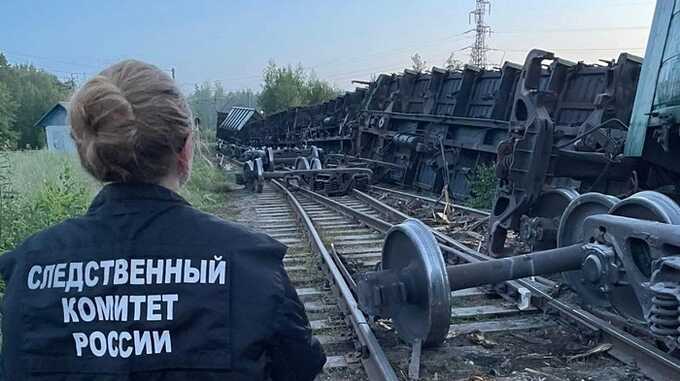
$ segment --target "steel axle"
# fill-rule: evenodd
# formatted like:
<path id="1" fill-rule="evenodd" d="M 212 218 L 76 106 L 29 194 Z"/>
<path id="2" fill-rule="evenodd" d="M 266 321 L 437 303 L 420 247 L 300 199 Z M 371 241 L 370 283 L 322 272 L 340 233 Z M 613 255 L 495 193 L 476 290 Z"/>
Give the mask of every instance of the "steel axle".
<path id="1" fill-rule="evenodd" d="M 452 266 L 447 266 L 446 270 L 449 279 L 451 291 L 463 289 L 533 276 L 551 274 L 580 269 L 585 259 L 588 255 L 588 251 L 580 243 L 565 247 L 535 252 L 529 254 L 480 262 L 470 263 Z"/>
<path id="2" fill-rule="evenodd" d="M 582 267 L 587 258 L 596 259 L 601 251 L 598 244 L 579 244 L 512 257 L 446 267 L 438 244 L 428 227 L 418 220 L 412 219 L 391 228 L 385 240 L 382 256 L 382 270 L 362 274 L 358 281 L 359 302 L 363 310 L 373 316 L 391 317 L 401 337 L 408 342 L 422 340 L 424 345 L 438 345 L 445 339 L 448 332 L 450 316 L 450 292 L 457 290 L 532 276 L 578 270 Z"/>

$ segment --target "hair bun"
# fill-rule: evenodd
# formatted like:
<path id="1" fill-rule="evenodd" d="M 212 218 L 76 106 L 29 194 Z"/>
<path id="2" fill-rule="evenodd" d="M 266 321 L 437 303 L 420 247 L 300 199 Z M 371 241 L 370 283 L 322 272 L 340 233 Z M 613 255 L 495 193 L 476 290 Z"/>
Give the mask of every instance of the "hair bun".
<path id="1" fill-rule="evenodd" d="M 74 94 L 71 103 L 70 121 L 73 135 L 83 167 L 96 178 L 102 181 L 127 182 L 155 182 L 173 169 L 175 156 L 191 131 L 191 114 L 184 98 L 168 75 L 154 66 L 136 60 L 127 60 L 111 66 L 90 80 Z"/>

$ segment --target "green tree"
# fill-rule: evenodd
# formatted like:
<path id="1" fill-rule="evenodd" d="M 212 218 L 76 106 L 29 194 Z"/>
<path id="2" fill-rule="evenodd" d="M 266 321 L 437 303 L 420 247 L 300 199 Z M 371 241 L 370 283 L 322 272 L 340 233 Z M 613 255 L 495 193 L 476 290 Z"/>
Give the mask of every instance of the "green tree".
<path id="1" fill-rule="evenodd" d="M 70 87 L 60 81 L 57 77 L 33 66 L 24 64 L 14 65 L 9 64 L 4 56 L 0 52 L 0 81 L 14 100 L 2 99 L 0 107 L 10 109 L 13 101 L 16 105 L 11 129 L 17 136 L 17 145 L 21 148 L 27 147 L 38 148 L 44 146 L 44 131 L 34 128 L 34 124 L 38 121 L 40 117 L 58 102 L 67 99 L 71 91 Z"/>
<path id="2" fill-rule="evenodd" d="M 238 106 L 255 108 L 257 106 L 257 102 L 258 94 L 254 93 L 251 89 L 246 89 L 242 90 L 232 91 L 224 93 L 220 98 L 219 94 L 215 95 L 219 102 L 221 99 L 221 107 L 220 111 L 224 112 L 228 111 L 231 107 Z"/>
<path id="3" fill-rule="evenodd" d="M 320 103 L 333 98 L 337 97 L 339 95 L 339 91 L 328 83 L 324 81 L 318 79 L 314 73 L 311 73 L 306 83 L 305 93 L 304 100 L 305 104 L 313 104 Z"/>
<path id="4" fill-rule="evenodd" d="M 214 125 L 216 104 L 213 96 L 213 89 L 211 83 L 205 81 L 204 83 L 195 85 L 193 93 L 189 96 L 188 101 L 194 115 L 194 117 L 198 117 L 201 121 L 201 125 L 210 127 Z"/>
<path id="5" fill-rule="evenodd" d="M 305 81 L 304 70 L 300 64 L 294 68 L 289 65 L 286 67 L 279 67 L 271 60 L 263 72 L 263 78 L 264 82 L 262 91 L 258 100 L 258 104 L 265 114 L 270 114 L 292 107 L 303 105 L 303 96 Z"/>
<path id="6" fill-rule="evenodd" d="M 3 83 L 0 81 L 0 146 L 16 147 L 18 135 L 17 131 L 13 129 L 16 116 L 16 112 L 18 107 L 11 94 Z"/>
<path id="7" fill-rule="evenodd" d="M 202 127 L 207 128 L 215 128 L 217 120 L 217 111 L 227 110 L 234 106 L 254 107 L 257 96 L 252 90 L 248 89 L 226 92 L 220 82 L 206 82 L 195 86 L 193 93 L 188 98 L 189 104 L 195 117 L 200 118 Z"/>
<path id="8" fill-rule="evenodd" d="M 299 64 L 294 67 L 290 65 L 284 66 L 277 66 L 274 61 L 270 61 L 264 71 L 263 76 L 264 83 L 263 88 L 258 99 L 258 105 L 265 114 L 271 114 L 288 108 L 307 105 L 315 103 L 319 103 L 338 96 L 340 92 L 327 82 L 318 79 L 314 73 L 306 73 L 303 67 Z"/>
<path id="9" fill-rule="evenodd" d="M 423 60 L 419 53 L 415 53 L 411 58 L 412 62 L 412 69 L 415 71 L 419 72 L 423 72 L 427 71 L 427 61 Z"/>
<path id="10" fill-rule="evenodd" d="M 463 70 L 465 65 L 464 62 L 459 60 L 455 58 L 453 51 L 446 60 L 444 64 L 445 68 L 448 70 Z"/>

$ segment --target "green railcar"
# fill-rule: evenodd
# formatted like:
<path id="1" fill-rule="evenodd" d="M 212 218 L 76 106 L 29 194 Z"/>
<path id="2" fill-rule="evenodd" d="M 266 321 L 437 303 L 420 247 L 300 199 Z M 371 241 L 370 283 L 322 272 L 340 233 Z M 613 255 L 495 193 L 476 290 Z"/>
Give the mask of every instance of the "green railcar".
<path id="1" fill-rule="evenodd" d="M 680 167 L 677 160 L 680 156 L 680 136 L 678 127 L 680 123 L 680 0 L 659 0 L 657 4 L 646 50 L 644 64 L 641 71 L 624 152 L 627 157 L 640 157 L 647 162 L 661 166 L 675 173 L 680 172 Z"/>

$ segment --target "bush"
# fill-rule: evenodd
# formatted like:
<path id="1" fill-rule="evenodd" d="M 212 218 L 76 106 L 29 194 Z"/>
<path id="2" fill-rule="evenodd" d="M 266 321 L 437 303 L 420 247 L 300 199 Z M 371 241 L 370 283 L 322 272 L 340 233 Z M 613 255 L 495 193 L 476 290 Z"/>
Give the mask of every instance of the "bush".
<path id="1" fill-rule="evenodd" d="M 24 205 L 21 201 L 11 196 L 3 195 L 3 199 L 0 205 L 0 252 L 5 252 L 12 249 L 26 237 L 26 232 L 31 231 L 23 215 L 29 211 L 24 209 Z"/>
<path id="2" fill-rule="evenodd" d="M 468 206 L 479 209 L 490 210 L 494 199 L 497 181 L 495 170 L 495 163 L 492 162 L 488 164 L 480 164 L 468 175 L 467 179 L 470 191 L 470 197 L 467 202 Z"/>
<path id="3" fill-rule="evenodd" d="M 21 191 L 17 190 L 16 176 L 11 177 L 16 181 L 11 184 L 5 184 L 0 202 L 0 253 L 13 249 L 27 237 L 39 231 L 73 216 L 79 215 L 85 212 L 93 194 L 91 184 L 84 176 L 80 177 L 74 174 L 76 170 L 71 160 L 66 160 L 59 163 L 60 167 L 53 168 L 52 176 L 43 177 L 35 182 L 40 186 L 34 185 L 30 191 L 26 190 Z M 26 178 L 20 180 L 25 182 Z"/>
<path id="4" fill-rule="evenodd" d="M 222 171 L 217 165 L 211 165 L 201 157 L 195 157 L 192 170 L 192 174 L 189 180 L 180 191 L 180 195 L 195 207 L 204 211 L 210 212 L 214 212 L 224 204 L 224 193 L 231 190 Z"/>
<path id="5" fill-rule="evenodd" d="M 58 177 L 57 181 L 49 180 L 45 180 L 43 184 L 39 189 L 30 207 L 32 211 L 31 215 L 33 219 L 37 219 L 45 227 L 58 223 L 70 217 L 81 215 L 86 211 L 91 197 L 87 190 L 85 185 L 75 179 L 73 175 L 73 168 L 69 165 L 64 165 Z"/>
<path id="6" fill-rule="evenodd" d="M 0 221 L 0 253 L 11 250 L 29 236 L 39 231 L 64 220 L 85 213 L 91 201 L 102 185 L 89 176 L 82 168 L 76 156 L 67 154 L 44 151 L 25 151 L 23 152 L 0 152 Z M 206 152 L 195 157 L 192 177 L 179 193 L 195 207 L 212 213 L 224 205 L 225 198 L 224 194 L 230 187 L 223 172 L 216 166 L 211 165 L 207 158 L 209 154 L 204 146 L 201 152 Z"/>

